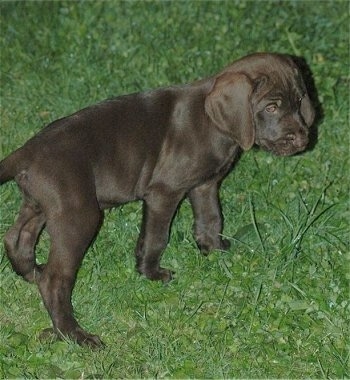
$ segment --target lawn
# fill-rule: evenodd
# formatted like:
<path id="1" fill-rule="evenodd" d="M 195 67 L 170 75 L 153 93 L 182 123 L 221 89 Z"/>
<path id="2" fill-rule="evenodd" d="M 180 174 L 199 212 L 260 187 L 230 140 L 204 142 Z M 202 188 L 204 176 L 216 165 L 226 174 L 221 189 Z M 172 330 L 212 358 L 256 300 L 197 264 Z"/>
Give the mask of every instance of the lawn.
<path id="1" fill-rule="evenodd" d="M 163 259 L 164 265 L 176 270 L 176 278 L 166 286 L 146 280 L 135 273 L 133 252 L 139 231 L 142 208 L 140 203 L 131 203 L 106 213 L 104 224 L 98 237 L 86 256 L 77 281 L 73 301 L 78 319 L 86 329 L 101 336 L 107 347 L 96 352 L 73 343 L 40 338 L 40 333 L 50 322 L 36 287 L 26 283 L 12 271 L 2 245 L 0 249 L 0 378 L 315 378 L 349 378 L 349 168 L 349 5 L 347 1 L 231 1 L 161 1 L 1 2 L 0 72 L 1 82 L 0 158 L 6 156 L 51 121 L 106 98 L 162 86 L 185 83 L 213 74 L 237 58 L 256 51 L 275 51 L 303 56 L 311 68 L 321 106 L 317 124 L 317 140 L 313 148 L 301 155 L 283 158 L 255 149 L 245 153 L 222 185 L 221 196 L 225 223 L 224 234 L 232 243 L 228 252 L 212 252 L 208 258 L 198 253 L 192 234 L 193 217 L 187 200 L 182 204 L 173 223 L 170 242 Z M 0 188 L 0 239 L 15 219 L 20 203 L 20 195 L 14 183 L 8 183 Z M 50 241 L 44 233 L 37 247 L 37 260 L 45 261 Z"/>

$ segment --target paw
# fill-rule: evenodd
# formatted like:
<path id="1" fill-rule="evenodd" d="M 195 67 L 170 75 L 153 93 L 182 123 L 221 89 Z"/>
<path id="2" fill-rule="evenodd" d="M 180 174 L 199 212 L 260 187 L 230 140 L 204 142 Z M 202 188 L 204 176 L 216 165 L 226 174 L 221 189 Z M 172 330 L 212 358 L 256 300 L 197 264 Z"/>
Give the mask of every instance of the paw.
<path id="1" fill-rule="evenodd" d="M 218 250 L 225 250 L 229 249 L 230 245 L 231 245 L 229 240 L 220 238 L 215 242 L 211 240 L 206 241 L 197 241 L 197 245 L 202 255 L 207 256 L 211 251 Z"/>
<path id="2" fill-rule="evenodd" d="M 219 249 L 224 250 L 228 250 L 230 248 L 231 244 L 231 242 L 227 239 L 221 239 L 221 248 Z"/>
<path id="3" fill-rule="evenodd" d="M 67 333 L 62 333 L 61 331 L 51 328 L 44 329 L 41 333 L 39 339 L 42 340 L 65 340 L 63 341 L 71 340 L 77 343 L 82 346 L 86 346 L 95 349 L 102 348 L 106 346 L 97 335 L 93 335 L 88 333 L 79 327 Z"/>
<path id="4" fill-rule="evenodd" d="M 144 268 L 142 269 L 138 268 L 138 272 L 141 274 L 145 275 L 148 279 L 155 281 L 162 281 L 163 283 L 167 283 L 171 281 L 174 277 L 175 272 L 172 271 L 164 268 L 159 267 L 158 269 L 150 269 Z"/>
<path id="5" fill-rule="evenodd" d="M 93 349 L 97 349 L 105 347 L 105 345 L 99 337 L 100 336 L 90 334 L 80 328 L 77 328 L 77 329 L 69 333 L 69 338 L 76 342 L 80 345 L 82 346 L 86 346 Z"/>

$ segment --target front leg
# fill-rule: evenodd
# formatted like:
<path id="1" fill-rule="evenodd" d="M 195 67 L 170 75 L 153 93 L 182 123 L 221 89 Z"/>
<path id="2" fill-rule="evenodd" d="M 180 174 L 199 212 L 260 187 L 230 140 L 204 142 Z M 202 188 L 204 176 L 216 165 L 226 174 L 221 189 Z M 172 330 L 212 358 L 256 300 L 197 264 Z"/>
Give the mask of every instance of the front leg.
<path id="1" fill-rule="evenodd" d="M 170 225 L 177 207 L 184 194 L 172 192 L 164 188 L 151 191 L 144 201 L 142 226 L 135 253 L 136 259 L 136 267 L 139 273 L 144 275 L 151 280 L 161 280 L 166 283 L 172 279 L 172 271 L 160 267 L 160 261 L 162 253 L 168 242 Z"/>
<path id="2" fill-rule="evenodd" d="M 202 185 L 195 188 L 190 191 L 189 196 L 193 211 L 195 220 L 194 227 L 194 232 L 196 241 L 199 248 L 204 255 L 207 255 L 211 250 L 220 249 L 226 250 L 225 249 L 229 248 L 230 244 L 228 240 L 222 239 L 220 235 L 223 227 L 223 219 L 218 194 L 218 183 L 213 181 Z"/>

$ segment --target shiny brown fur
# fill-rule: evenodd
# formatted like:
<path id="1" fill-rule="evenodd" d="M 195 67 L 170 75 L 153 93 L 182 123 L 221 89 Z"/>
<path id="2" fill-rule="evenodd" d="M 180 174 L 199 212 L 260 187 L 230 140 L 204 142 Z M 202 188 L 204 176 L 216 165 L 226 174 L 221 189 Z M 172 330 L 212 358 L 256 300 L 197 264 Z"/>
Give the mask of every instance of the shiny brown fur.
<path id="1" fill-rule="evenodd" d="M 278 155 L 289 155 L 304 150 L 308 143 L 308 127 L 313 123 L 314 111 L 299 70 L 290 57 L 284 55 L 261 53 L 248 56 L 235 62 L 216 75 L 189 85 L 170 87 L 118 97 L 87 108 L 52 123 L 0 163 L 0 184 L 14 178 L 23 194 L 24 201 L 17 220 L 5 236 L 5 247 L 14 270 L 28 281 L 37 283 L 45 305 L 52 319 L 54 331 L 60 336 L 69 337 L 81 344 L 101 346 L 101 339 L 83 330 L 74 317 L 71 296 L 77 273 L 85 254 L 102 223 L 104 209 L 135 200 L 142 200 L 144 207 L 142 226 L 135 253 L 137 270 L 151 280 L 170 281 L 173 272 L 160 266 L 161 255 L 167 244 L 171 222 L 180 201 L 185 197 L 189 197 L 195 217 L 194 234 L 199 247 L 204 254 L 213 249 L 226 249 L 230 244 L 221 238 L 222 218 L 218 196 L 219 185 L 230 169 L 240 149 L 247 150 L 256 144 Z M 51 240 L 51 247 L 47 264 L 38 266 L 35 257 L 35 246 L 43 227 L 47 230 Z"/>

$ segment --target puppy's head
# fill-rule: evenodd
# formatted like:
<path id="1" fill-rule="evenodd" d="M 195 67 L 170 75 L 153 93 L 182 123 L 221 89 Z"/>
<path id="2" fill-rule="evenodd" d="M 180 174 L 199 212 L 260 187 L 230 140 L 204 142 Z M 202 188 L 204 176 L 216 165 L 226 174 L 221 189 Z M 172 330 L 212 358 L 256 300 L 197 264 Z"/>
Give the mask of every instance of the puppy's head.
<path id="1" fill-rule="evenodd" d="M 308 129 L 312 125 L 315 113 L 300 72 L 291 59 L 286 56 L 270 54 L 259 54 L 244 58 L 223 71 L 215 80 L 214 84 L 205 101 L 205 109 L 210 118 L 221 131 L 227 134 L 245 150 L 251 148 L 254 143 L 278 155 L 290 155 L 304 150 L 308 143 Z"/>

